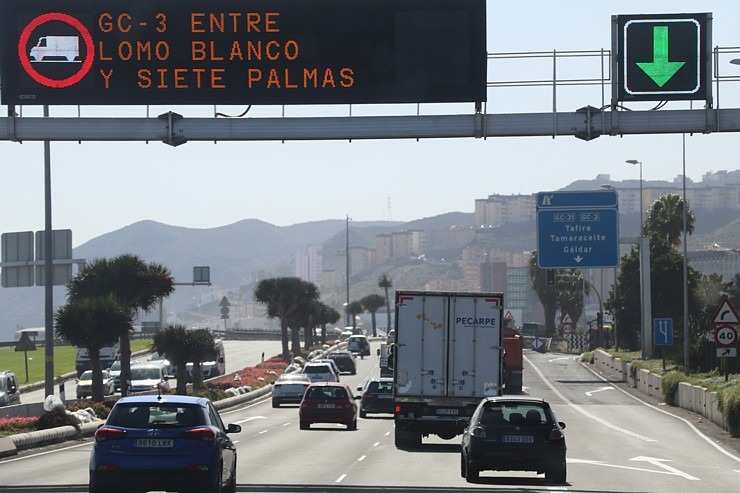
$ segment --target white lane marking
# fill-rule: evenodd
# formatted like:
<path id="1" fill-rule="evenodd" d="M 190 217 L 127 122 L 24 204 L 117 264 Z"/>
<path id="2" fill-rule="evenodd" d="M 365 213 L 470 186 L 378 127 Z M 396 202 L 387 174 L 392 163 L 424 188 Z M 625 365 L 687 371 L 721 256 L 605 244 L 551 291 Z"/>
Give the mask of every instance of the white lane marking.
<path id="1" fill-rule="evenodd" d="M 364 455 L 358 458 L 358 462 L 360 462 L 364 460 L 364 459 L 368 456 Z"/>
<path id="2" fill-rule="evenodd" d="M 235 420 L 235 424 L 240 424 L 245 423 L 256 420 L 261 419 L 268 419 L 264 416 L 251 416 L 253 417 L 248 417 L 244 419 L 236 421 Z"/>
<path id="3" fill-rule="evenodd" d="M 373 445 L 373 447 L 376 447 L 380 445 L 380 442 L 375 442 Z"/>
<path id="4" fill-rule="evenodd" d="M 618 387 L 614 386 L 620 392 L 645 406 L 674 418 L 683 422 L 702 439 L 721 453 L 733 460 L 740 462 L 740 457 L 737 456 L 726 450 L 718 444 L 713 441 L 699 430 L 688 420 L 652 405 L 636 396 L 633 395 Z M 608 380 L 587 365 L 582 365 L 598 378 L 605 382 Z"/>
<path id="5" fill-rule="evenodd" d="M 585 416 L 588 417 L 597 422 L 604 425 L 613 430 L 638 439 L 648 442 L 655 442 L 656 440 L 617 426 L 597 416 L 590 413 L 581 407 L 571 402 L 553 385 L 547 380 L 541 370 L 535 366 L 531 360 L 525 356 L 523 356 L 524 360 L 531 366 L 545 384 L 561 399 L 569 406 Z"/>
<path id="6" fill-rule="evenodd" d="M 605 386 L 607 387 L 602 387 L 598 389 L 591 391 L 585 392 L 586 395 L 590 397 L 593 396 L 594 393 L 596 393 L 608 390 L 615 390 L 614 387 L 610 386 Z"/>
<path id="7" fill-rule="evenodd" d="M 259 432 L 258 435 L 260 435 L 268 432 L 270 430 L 263 430 Z"/>
<path id="8" fill-rule="evenodd" d="M 567 458 L 566 461 L 570 464 L 574 463 L 577 464 L 584 464 L 595 465 L 614 468 L 621 469 L 659 474 L 672 474 L 666 471 L 658 471 L 649 469 L 634 467 L 620 465 L 607 463 L 602 461 L 590 460 Z"/>
<path id="9" fill-rule="evenodd" d="M 347 474 L 341 474 L 335 481 L 335 483 L 338 483 L 344 480 L 347 476 Z"/>
<path id="10" fill-rule="evenodd" d="M 385 433 L 385 436 L 389 436 L 391 432 L 389 431 Z"/>
<path id="11" fill-rule="evenodd" d="M 564 360 L 568 360 L 572 358 L 568 357 L 558 357 L 560 358 L 556 358 L 548 360 L 548 362 L 554 362 Z"/>
<path id="12" fill-rule="evenodd" d="M 642 461 L 647 462 L 653 465 L 669 471 L 669 473 L 677 475 L 689 480 L 699 480 L 699 478 L 694 477 L 677 469 L 665 464 L 665 462 L 672 462 L 671 460 L 665 459 L 661 459 L 643 456 L 638 456 L 629 460 L 634 461 Z"/>
<path id="13" fill-rule="evenodd" d="M 287 422 L 282 425 L 283 426 L 288 426 L 292 423 L 289 422 Z"/>

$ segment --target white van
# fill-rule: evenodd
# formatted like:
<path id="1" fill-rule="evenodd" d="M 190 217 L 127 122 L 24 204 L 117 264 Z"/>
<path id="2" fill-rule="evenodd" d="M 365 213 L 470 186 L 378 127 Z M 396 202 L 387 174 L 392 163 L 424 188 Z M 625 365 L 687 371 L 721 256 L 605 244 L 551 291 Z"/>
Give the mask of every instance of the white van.
<path id="1" fill-rule="evenodd" d="M 163 389 L 169 389 L 169 385 L 168 381 L 169 377 L 164 366 L 156 364 L 137 365 L 131 366 L 131 381 L 129 389 L 132 393 L 137 392 L 143 392 L 156 390 L 159 387 Z"/>
<path id="2" fill-rule="evenodd" d="M 222 339 L 217 339 L 214 341 L 215 351 L 207 356 L 205 360 L 201 362 L 202 375 L 204 380 L 223 375 L 226 373 L 225 362 L 225 351 Z M 192 382 L 192 378 L 193 362 L 188 362 L 186 368 L 187 378 L 188 382 Z"/>

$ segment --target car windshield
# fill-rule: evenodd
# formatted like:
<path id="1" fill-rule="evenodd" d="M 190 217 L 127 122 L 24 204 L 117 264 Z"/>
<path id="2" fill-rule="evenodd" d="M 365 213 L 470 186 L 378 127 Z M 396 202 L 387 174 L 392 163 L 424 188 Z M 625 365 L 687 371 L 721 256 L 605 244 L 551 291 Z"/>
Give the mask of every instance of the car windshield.
<path id="1" fill-rule="evenodd" d="M 120 361 L 116 361 L 111 365 L 110 369 L 116 371 L 120 371 L 121 367 L 121 365 Z"/>
<path id="2" fill-rule="evenodd" d="M 159 368 L 154 367 L 150 368 L 131 368 L 131 376 L 132 380 L 142 380 L 161 379 L 161 372 Z"/>
<path id="3" fill-rule="evenodd" d="M 507 424 L 521 425 L 530 424 L 551 424 L 549 414 L 541 405 L 534 403 L 496 403 L 496 404 L 484 407 L 480 422 L 484 425 Z"/>
<path id="4" fill-rule="evenodd" d="M 83 372 L 80 377 L 80 380 L 92 380 L 92 370 L 87 370 Z"/>
<path id="5" fill-rule="evenodd" d="M 342 387 L 323 386 L 321 387 L 310 387 L 307 392 L 307 399 L 344 399 L 348 398 L 346 390 Z"/>
<path id="6" fill-rule="evenodd" d="M 205 424 L 200 408 L 193 406 L 161 405 L 144 405 L 123 405 L 115 406 L 107 420 L 108 425 L 130 428 L 167 427 L 190 427 Z"/>

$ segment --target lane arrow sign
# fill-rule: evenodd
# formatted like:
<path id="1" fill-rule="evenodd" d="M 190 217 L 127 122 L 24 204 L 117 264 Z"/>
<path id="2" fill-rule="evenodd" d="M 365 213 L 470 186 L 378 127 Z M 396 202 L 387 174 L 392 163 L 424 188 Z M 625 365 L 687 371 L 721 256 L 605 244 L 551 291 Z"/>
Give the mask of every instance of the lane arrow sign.
<path id="1" fill-rule="evenodd" d="M 659 87 L 663 87 L 687 62 L 671 62 L 668 58 L 668 26 L 653 26 L 653 62 L 636 62 L 639 68 L 643 70 L 648 77 L 656 83 Z"/>

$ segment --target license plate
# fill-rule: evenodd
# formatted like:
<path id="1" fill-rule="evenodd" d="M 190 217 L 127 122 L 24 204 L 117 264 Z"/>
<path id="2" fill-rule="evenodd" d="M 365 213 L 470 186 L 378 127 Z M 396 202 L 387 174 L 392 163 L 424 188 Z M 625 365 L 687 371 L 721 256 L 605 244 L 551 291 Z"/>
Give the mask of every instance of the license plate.
<path id="1" fill-rule="evenodd" d="M 146 439 L 137 439 L 136 443 L 136 447 L 141 448 L 172 448 L 174 444 L 174 439 L 166 439 L 148 438 Z"/>
<path id="2" fill-rule="evenodd" d="M 436 414 L 441 415 L 458 415 L 460 410 L 456 409 L 452 409 L 438 408 L 440 409 L 436 409 Z"/>
<path id="3" fill-rule="evenodd" d="M 322 409 L 331 409 L 335 408 L 335 404 L 329 403 L 319 403 L 318 405 L 317 403 L 317 408 Z"/>
<path id="4" fill-rule="evenodd" d="M 379 395 L 378 398 L 381 399 L 391 399 L 392 397 L 392 395 L 388 394 L 384 395 Z"/>
<path id="5" fill-rule="evenodd" d="M 534 436 L 518 435 L 503 435 L 503 443 L 534 443 Z"/>

